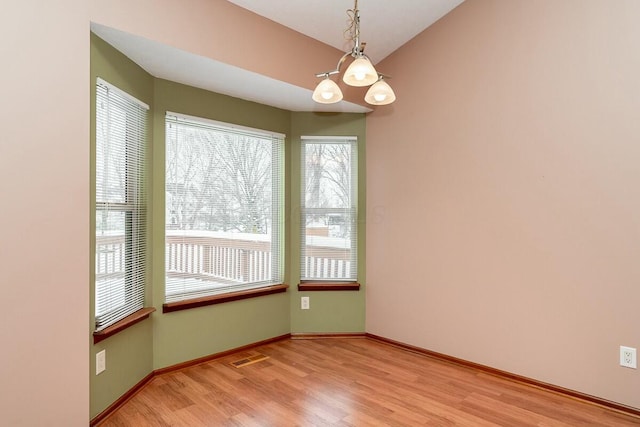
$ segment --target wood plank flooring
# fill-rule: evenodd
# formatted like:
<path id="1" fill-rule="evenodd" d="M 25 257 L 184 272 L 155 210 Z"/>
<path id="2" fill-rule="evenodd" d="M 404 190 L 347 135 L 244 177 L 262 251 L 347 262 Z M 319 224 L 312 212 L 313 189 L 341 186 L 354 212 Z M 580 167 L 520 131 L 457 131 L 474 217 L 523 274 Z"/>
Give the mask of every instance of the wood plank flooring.
<path id="1" fill-rule="evenodd" d="M 365 338 L 335 338 L 312 340 L 284 340 L 175 372 L 156 377 L 128 402 L 103 422 L 100 427 L 132 426 L 423 426 L 640 426 L 640 419 L 570 398 L 437 360 Z M 240 368 L 232 367 L 230 363 L 257 353 L 265 354 L 268 359 Z"/>

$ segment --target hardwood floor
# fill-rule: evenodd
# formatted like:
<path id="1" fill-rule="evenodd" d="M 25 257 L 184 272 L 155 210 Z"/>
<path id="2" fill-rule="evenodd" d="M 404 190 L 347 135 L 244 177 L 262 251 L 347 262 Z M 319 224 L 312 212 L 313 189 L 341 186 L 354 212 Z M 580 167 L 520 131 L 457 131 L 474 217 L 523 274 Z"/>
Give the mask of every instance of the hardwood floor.
<path id="1" fill-rule="evenodd" d="M 103 422 L 100 426 L 355 426 L 496 426 L 640 426 L 640 419 L 570 398 L 420 355 L 365 338 L 327 338 L 315 340 L 284 340 L 171 373 L 156 377 L 128 402 Z M 239 368 L 232 367 L 230 363 L 257 353 L 264 354 L 270 358 Z"/>

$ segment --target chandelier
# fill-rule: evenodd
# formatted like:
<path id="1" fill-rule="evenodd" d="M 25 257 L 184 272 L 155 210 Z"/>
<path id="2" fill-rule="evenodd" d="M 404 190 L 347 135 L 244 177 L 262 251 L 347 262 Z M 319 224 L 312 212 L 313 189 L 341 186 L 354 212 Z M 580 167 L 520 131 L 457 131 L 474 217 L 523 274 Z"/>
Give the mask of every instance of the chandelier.
<path id="1" fill-rule="evenodd" d="M 355 0 L 354 8 L 346 10 L 349 17 L 348 26 L 344 33 L 346 39 L 353 42 L 353 47 L 340 58 L 334 70 L 316 74 L 316 77 L 323 77 L 322 81 L 318 84 L 313 93 L 312 99 L 318 103 L 329 104 L 340 102 L 343 98 L 342 92 L 336 83 L 329 77 L 340 73 L 340 69 L 349 56 L 355 58 L 343 74 L 343 82 L 351 86 L 361 87 L 370 86 L 365 96 L 365 102 L 374 105 L 387 105 L 395 101 L 396 97 L 392 89 L 383 79 L 390 77 L 377 72 L 368 57 L 364 52 L 366 43 L 360 41 L 360 17 L 358 7 L 358 0 Z"/>

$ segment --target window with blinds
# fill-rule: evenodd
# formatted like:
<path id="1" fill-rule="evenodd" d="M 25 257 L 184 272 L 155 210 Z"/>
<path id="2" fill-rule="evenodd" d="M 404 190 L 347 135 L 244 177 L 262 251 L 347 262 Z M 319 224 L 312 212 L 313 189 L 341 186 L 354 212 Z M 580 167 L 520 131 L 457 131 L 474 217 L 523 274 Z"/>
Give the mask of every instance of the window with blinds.
<path id="1" fill-rule="evenodd" d="M 165 228 L 165 268 L 166 274 L 165 301 L 169 303 L 282 283 L 283 266 L 284 154 L 284 135 L 172 113 L 166 114 Z"/>
<path id="2" fill-rule="evenodd" d="M 302 136 L 301 159 L 302 182 L 301 209 L 301 281 L 357 281 L 357 139 L 353 137 L 308 137 Z"/>
<path id="3" fill-rule="evenodd" d="M 145 203 L 146 197 L 144 171 L 148 106 L 99 78 L 96 87 L 96 189 L 95 308 L 95 329 L 100 331 L 142 308 L 144 303 L 146 255 L 146 216 Z"/>

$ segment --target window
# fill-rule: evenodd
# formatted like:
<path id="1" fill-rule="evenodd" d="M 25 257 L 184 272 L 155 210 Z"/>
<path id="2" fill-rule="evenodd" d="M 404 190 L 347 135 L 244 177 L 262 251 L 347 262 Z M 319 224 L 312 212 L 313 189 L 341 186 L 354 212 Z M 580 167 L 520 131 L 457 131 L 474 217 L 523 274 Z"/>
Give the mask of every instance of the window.
<path id="1" fill-rule="evenodd" d="M 166 156 L 165 197 L 166 203 L 165 238 L 166 303 L 189 300 L 232 292 L 258 288 L 282 283 L 283 262 L 284 158 L 284 135 L 186 116 L 166 113 Z"/>
<path id="2" fill-rule="evenodd" d="M 146 196 L 144 170 L 148 106 L 98 78 L 96 102 L 96 208 L 95 327 L 98 332 L 142 308 L 144 303 L 146 256 L 146 221 L 145 200 Z"/>
<path id="3" fill-rule="evenodd" d="M 301 281 L 357 281 L 357 139 L 353 137 L 302 137 L 302 162 L 301 257 Z"/>

